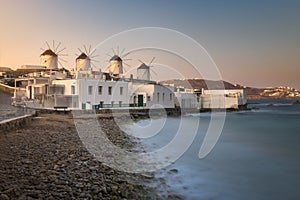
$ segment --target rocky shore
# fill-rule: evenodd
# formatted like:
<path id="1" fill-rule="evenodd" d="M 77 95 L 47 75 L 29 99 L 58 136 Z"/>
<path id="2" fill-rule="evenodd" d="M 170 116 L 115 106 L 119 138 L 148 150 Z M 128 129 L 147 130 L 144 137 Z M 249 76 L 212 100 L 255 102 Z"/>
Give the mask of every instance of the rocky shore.
<path id="1" fill-rule="evenodd" d="M 162 196 L 158 194 L 155 188 L 149 186 L 153 178 L 142 174 L 131 174 L 114 170 L 104 165 L 90 155 L 81 142 L 77 134 L 71 114 L 50 114 L 44 113 L 34 117 L 24 128 L 7 131 L 1 131 L 0 138 L 0 199 L 157 199 L 178 198 L 175 196 Z M 123 148 L 134 148 L 136 144 L 115 126 L 112 119 L 99 119 L 107 128 L 109 139 Z"/>

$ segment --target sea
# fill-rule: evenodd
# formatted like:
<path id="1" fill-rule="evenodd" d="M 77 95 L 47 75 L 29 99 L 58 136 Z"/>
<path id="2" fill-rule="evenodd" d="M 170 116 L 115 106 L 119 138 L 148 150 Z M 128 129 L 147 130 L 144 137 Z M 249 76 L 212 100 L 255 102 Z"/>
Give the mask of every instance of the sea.
<path id="1" fill-rule="evenodd" d="M 276 200 L 289 199 L 300 200 L 300 105 L 293 105 L 293 100 L 257 100 L 248 102 L 248 106 L 251 110 L 232 112 L 227 112 L 226 114 L 224 126 L 218 141 L 210 153 L 205 157 L 201 159 L 198 157 L 200 147 L 203 141 L 212 118 L 210 113 L 205 113 L 186 115 L 184 120 L 191 121 L 198 120 L 200 121 L 196 136 L 190 147 L 185 151 L 181 157 L 170 165 L 160 170 L 156 171 L 156 178 L 165 178 L 170 188 L 165 188 L 172 191 L 177 194 L 181 195 L 184 199 L 201 200 Z M 182 118 L 169 117 L 165 122 L 159 133 L 152 137 L 141 140 L 147 152 L 156 151 L 163 147 L 175 137 L 178 127 Z M 149 128 L 153 125 L 161 126 L 161 123 L 154 122 L 161 119 L 147 119 L 139 121 L 134 124 L 130 125 L 129 130 L 134 131 L 136 126 Z M 158 126 L 152 129 L 158 131 Z M 165 189 L 161 188 L 161 193 Z"/>

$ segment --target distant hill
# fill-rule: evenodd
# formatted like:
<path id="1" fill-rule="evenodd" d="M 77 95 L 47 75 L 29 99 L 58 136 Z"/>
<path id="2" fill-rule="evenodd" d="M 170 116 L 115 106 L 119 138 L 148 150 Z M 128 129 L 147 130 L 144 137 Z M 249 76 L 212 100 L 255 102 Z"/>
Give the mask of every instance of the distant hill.
<path id="1" fill-rule="evenodd" d="M 160 83 L 167 84 L 172 84 L 177 87 L 183 87 L 193 89 L 196 91 L 200 91 L 202 88 L 207 89 L 223 89 L 223 87 L 226 89 L 245 89 L 247 96 L 248 99 L 277 99 L 282 98 L 280 99 L 295 98 L 300 98 L 300 92 L 293 88 L 285 86 L 266 88 L 257 88 L 249 87 L 238 85 L 233 84 L 226 81 L 216 81 L 200 79 L 175 79 L 173 80 L 163 81 Z"/>
<path id="2" fill-rule="evenodd" d="M 201 88 L 208 89 L 208 87 L 211 89 L 221 89 L 224 87 L 227 89 L 234 89 L 243 88 L 243 86 L 238 85 L 234 85 L 228 82 L 224 81 L 216 81 L 200 79 L 175 79 L 173 80 L 163 81 L 160 83 L 170 84 L 174 84 L 176 87 L 181 86 L 187 88 L 200 89 L 201 91 Z"/>

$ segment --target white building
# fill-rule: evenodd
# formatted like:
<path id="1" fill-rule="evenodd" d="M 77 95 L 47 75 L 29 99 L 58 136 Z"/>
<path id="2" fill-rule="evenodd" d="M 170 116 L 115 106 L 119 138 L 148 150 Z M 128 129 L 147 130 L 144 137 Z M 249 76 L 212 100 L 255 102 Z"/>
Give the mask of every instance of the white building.
<path id="1" fill-rule="evenodd" d="M 199 104 L 197 98 L 197 97 L 194 92 L 193 89 L 181 88 L 176 88 L 175 96 L 176 96 L 177 101 L 175 103 L 176 106 L 179 107 L 186 109 L 199 109 Z"/>
<path id="2" fill-rule="evenodd" d="M 52 87 L 51 84 L 52 80 L 60 79 L 58 80 L 66 79 L 66 74 L 56 71 L 41 71 L 43 72 L 38 72 L 28 73 L 28 76 L 23 78 L 19 78 L 15 79 L 15 87 L 17 88 L 14 93 L 14 98 L 26 97 L 26 99 L 30 100 L 34 100 L 40 103 L 44 102 L 48 99 L 50 98 L 46 95 L 48 95 L 50 90 L 48 89 Z M 31 105 L 33 107 L 37 107 L 35 106 Z M 51 107 L 53 107 L 52 105 L 51 103 Z"/>
<path id="3" fill-rule="evenodd" d="M 243 106 L 247 104 L 246 94 L 244 89 L 238 89 L 218 90 L 206 90 L 202 89 L 202 94 L 200 97 L 200 107 L 204 109 L 224 109 L 232 108 L 237 109 L 241 106 Z"/>
<path id="4" fill-rule="evenodd" d="M 129 82 L 129 86 L 130 104 L 136 107 L 155 108 L 155 107 L 160 108 L 174 108 L 174 87 L 161 85 L 160 84 L 156 84 L 156 82 L 150 81 L 142 81 L 134 80 L 131 82 Z"/>
<path id="5" fill-rule="evenodd" d="M 153 81 L 145 81 L 130 79 L 121 79 L 115 80 L 110 74 L 97 71 L 80 71 L 77 72 L 77 78 L 75 79 L 52 80 L 50 84 L 38 84 L 36 81 L 36 77 L 26 88 L 28 99 L 35 99 L 37 95 L 43 93 L 43 97 L 38 99 L 43 100 L 41 107 L 42 106 L 51 108 L 58 107 L 67 107 L 73 109 L 89 109 L 112 108 L 132 107 L 147 108 L 155 107 L 160 108 L 174 108 L 174 87 L 160 85 Z"/>
<path id="6" fill-rule="evenodd" d="M 59 80 L 55 80 L 52 82 L 52 86 L 61 87 L 61 93 L 58 93 L 59 90 L 56 90 L 56 94 L 60 96 L 60 100 L 56 102 L 56 106 L 65 106 L 70 108 L 89 109 L 108 108 L 125 107 L 129 107 L 128 86 L 128 82 L 122 81 L 115 81 L 93 78 L 78 78 L 80 79 Z"/>
<path id="7" fill-rule="evenodd" d="M 37 99 L 42 95 L 46 93 L 46 87 L 49 83 L 49 78 L 45 77 L 29 77 L 25 78 L 21 78 L 15 79 L 15 86 L 21 89 L 21 88 L 25 90 L 16 90 L 14 96 L 17 97 L 26 95 L 27 99 Z"/>
<path id="8" fill-rule="evenodd" d="M 33 73 L 31 77 L 16 79 L 16 86 L 25 90 L 15 90 L 15 98 L 25 96 L 28 100 L 28 106 L 33 107 L 43 107 L 48 108 L 63 107 L 73 109 L 90 109 L 113 108 L 131 107 L 146 108 L 173 108 L 176 106 L 185 109 L 215 109 L 232 108 L 237 109 L 247 103 L 245 91 L 243 89 L 235 90 L 203 90 L 201 95 L 198 99 L 192 89 L 180 88 L 176 88 L 171 85 L 161 85 L 154 81 L 141 80 L 130 78 L 119 78 L 110 73 L 104 73 L 100 71 L 85 70 L 79 70 L 76 75 L 76 79 L 67 79 L 64 74 L 57 71 L 53 71 Z"/>

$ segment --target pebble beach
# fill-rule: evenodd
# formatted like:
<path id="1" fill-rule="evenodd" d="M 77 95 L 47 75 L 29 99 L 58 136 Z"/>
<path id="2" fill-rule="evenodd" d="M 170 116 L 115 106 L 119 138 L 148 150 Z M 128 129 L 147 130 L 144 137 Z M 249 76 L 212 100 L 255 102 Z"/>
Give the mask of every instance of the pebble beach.
<path id="1" fill-rule="evenodd" d="M 153 182 L 153 177 L 145 176 L 142 174 L 133 174 L 117 171 L 109 167 L 104 165 L 93 157 L 85 148 L 81 142 L 76 132 L 72 115 L 68 114 L 58 114 L 40 113 L 23 127 L 6 131 L 1 131 L 0 138 L 0 199 L 157 199 L 176 198 L 176 196 L 160 196 L 155 189 L 155 187 L 150 187 L 146 184 Z M 107 128 L 109 139 L 123 148 L 133 148 L 137 145 L 129 137 L 118 129 L 114 124 L 112 119 L 99 119 Z"/>

